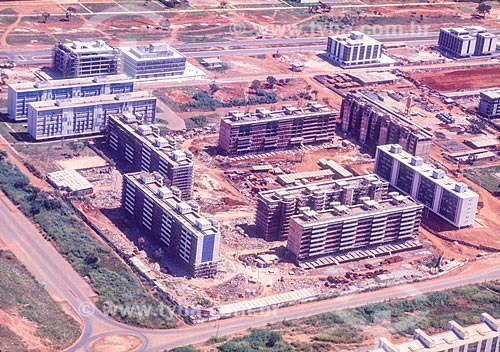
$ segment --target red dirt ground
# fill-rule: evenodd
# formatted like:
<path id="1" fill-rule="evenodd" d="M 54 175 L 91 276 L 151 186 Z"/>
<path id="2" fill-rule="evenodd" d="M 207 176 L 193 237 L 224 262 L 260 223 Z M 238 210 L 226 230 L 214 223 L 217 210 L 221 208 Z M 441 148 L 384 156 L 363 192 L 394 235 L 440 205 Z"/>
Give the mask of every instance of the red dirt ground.
<path id="1" fill-rule="evenodd" d="M 415 79 L 423 83 L 433 89 L 444 92 L 466 90 L 473 90 L 500 86 L 500 70 L 496 67 L 489 67 L 487 68 L 464 69 L 452 70 L 447 70 L 415 73 L 410 76 Z"/>

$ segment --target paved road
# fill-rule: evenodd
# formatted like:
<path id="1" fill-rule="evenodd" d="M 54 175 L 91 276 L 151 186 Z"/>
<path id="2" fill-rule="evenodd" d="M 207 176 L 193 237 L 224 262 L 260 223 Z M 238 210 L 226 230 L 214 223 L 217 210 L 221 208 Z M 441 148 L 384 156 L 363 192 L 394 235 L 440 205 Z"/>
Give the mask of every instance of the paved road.
<path id="1" fill-rule="evenodd" d="M 450 276 L 414 284 L 401 286 L 328 300 L 300 305 L 272 311 L 267 314 L 248 316 L 225 320 L 215 323 L 196 325 L 173 330 L 152 330 L 133 328 L 116 322 L 94 309 L 93 302 L 94 294 L 86 283 L 61 256 L 48 241 L 44 240 L 31 222 L 22 216 L 19 211 L 4 195 L 0 193 L 0 245 L 13 251 L 39 281 L 47 283 L 47 290 L 59 301 L 74 312 L 80 315 L 84 330 L 79 342 L 67 351 L 89 351 L 89 345 L 99 337 L 117 334 L 132 334 L 142 339 L 143 344 L 139 351 L 154 351 L 204 341 L 217 333 L 223 335 L 243 331 L 251 327 L 261 326 L 268 323 L 297 318 L 328 311 L 350 308 L 394 298 L 413 296 L 424 293 L 500 278 L 500 264 L 475 272 L 465 270 L 462 274 Z M 90 314 L 82 315 L 82 307 L 87 308 L 83 311 L 94 311 Z"/>

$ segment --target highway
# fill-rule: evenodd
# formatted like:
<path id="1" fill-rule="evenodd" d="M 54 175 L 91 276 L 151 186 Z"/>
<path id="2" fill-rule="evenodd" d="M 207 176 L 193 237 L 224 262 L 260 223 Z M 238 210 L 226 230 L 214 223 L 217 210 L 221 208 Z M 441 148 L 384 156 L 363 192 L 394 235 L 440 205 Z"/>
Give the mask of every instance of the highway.
<path id="1" fill-rule="evenodd" d="M 294 319 L 319 313 L 361 306 L 369 303 L 382 302 L 389 299 L 414 296 L 424 293 L 458 287 L 466 284 L 483 282 L 500 278 L 500 261 L 497 265 L 474 271 L 466 268 L 462 273 L 413 284 L 399 286 L 327 300 L 299 305 L 250 316 L 246 316 L 171 330 L 152 330 L 130 327 L 114 321 L 95 309 L 94 302 L 95 296 L 88 284 L 77 274 L 71 266 L 54 248 L 51 243 L 43 238 L 35 227 L 4 195 L 0 193 L 0 246 L 5 249 L 10 249 L 41 282 L 45 282 L 47 289 L 52 296 L 75 314 L 79 315 L 84 328 L 82 335 L 78 342 L 66 351 L 89 351 L 91 343 L 100 337 L 119 334 L 136 335 L 143 343 L 138 351 L 156 351 L 204 341 L 217 334 L 226 335 L 286 319 Z"/>

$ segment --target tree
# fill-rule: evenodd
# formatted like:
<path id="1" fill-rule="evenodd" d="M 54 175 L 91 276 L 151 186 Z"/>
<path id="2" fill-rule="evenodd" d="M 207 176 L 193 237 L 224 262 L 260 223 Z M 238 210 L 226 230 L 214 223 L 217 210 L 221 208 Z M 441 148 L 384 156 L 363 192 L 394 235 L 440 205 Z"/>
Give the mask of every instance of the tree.
<path id="1" fill-rule="evenodd" d="M 50 16 L 51 15 L 47 12 L 43 12 L 42 15 L 43 19 L 43 23 L 47 23 L 47 20 Z"/>
<path id="2" fill-rule="evenodd" d="M 163 257 L 164 253 L 163 249 L 160 247 L 159 247 L 154 251 L 153 256 L 155 260 L 159 260 Z"/>
<path id="3" fill-rule="evenodd" d="M 219 90 L 219 86 L 214 82 L 212 82 L 209 86 L 211 93 L 213 94 Z"/>
<path id="4" fill-rule="evenodd" d="M 319 91 L 315 89 L 316 90 L 312 90 L 311 92 L 314 96 L 314 100 L 317 100 L 317 98 Z"/>
<path id="5" fill-rule="evenodd" d="M 272 89 L 277 82 L 276 78 L 273 76 L 268 76 L 266 79 L 266 81 L 269 87 L 270 88 Z"/>
<path id="6" fill-rule="evenodd" d="M 7 152 L 3 150 L 0 150 L 0 161 L 4 160 L 7 156 Z"/>
<path id="7" fill-rule="evenodd" d="M 481 133 L 486 127 L 486 123 L 482 120 L 478 118 L 471 118 L 470 120 L 469 118 L 470 128 L 470 132 L 476 134 Z"/>
<path id="8" fill-rule="evenodd" d="M 138 245 L 139 249 L 143 250 L 146 243 L 146 239 L 143 237 L 139 237 L 138 240 Z"/>
<path id="9" fill-rule="evenodd" d="M 261 86 L 261 81 L 256 79 L 257 80 L 253 80 L 250 86 L 250 88 L 254 90 L 255 91 L 257 91 Z"/>
<path id="10" fill-rule="evenodd" d="M 484 18 L 485 14 L 489 14 L 491 10 L 491 5 L 488 4 L 482 1 L 478 4 L 477 9 L 477 11 L 478 13 L 483 15 Z"/>

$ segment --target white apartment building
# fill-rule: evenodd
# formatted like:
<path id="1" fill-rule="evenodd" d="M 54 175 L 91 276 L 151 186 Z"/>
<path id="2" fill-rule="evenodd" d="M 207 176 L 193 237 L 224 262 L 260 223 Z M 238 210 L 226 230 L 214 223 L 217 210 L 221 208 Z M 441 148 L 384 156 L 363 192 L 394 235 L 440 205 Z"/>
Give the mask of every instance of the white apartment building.
<path id="1" fill-rule="evenodd" d="M 458 228 L 466 227 L 473 225 L 478 203 L 478 194 L 469 189 L 465 183 L 457 182 L 445 175 L 444 171 L 435 168 L 431 165 L 424 163 L 422 158 L 413 156 L 403 150 L 401 146 L 396 144 L 377 146 L 375 165 L 375 173 L 395 188 L 426 206 L 426 208 L 453 225 Z"/>
<path id="2" fill-rule="evenodd" d="M 464 27 L 442 28 L 441 27 L 438 41 L 438 45 L 442 51 L 457 57 L 466 57 L 493 54 L 496 50 L 497 36 L 489 32 L 484 28 L 480 26 L 466 26 Z"/>

